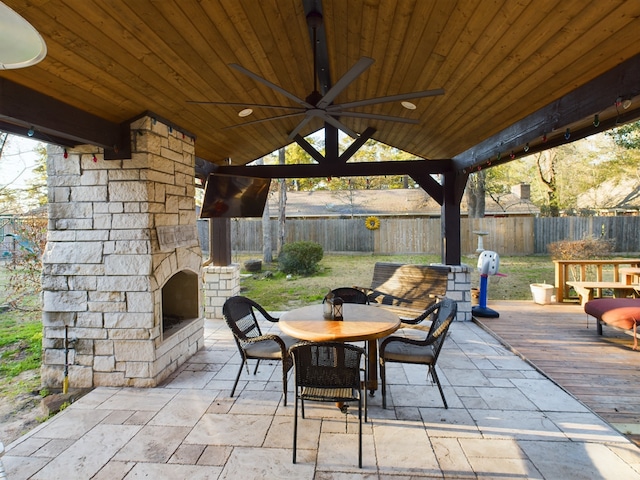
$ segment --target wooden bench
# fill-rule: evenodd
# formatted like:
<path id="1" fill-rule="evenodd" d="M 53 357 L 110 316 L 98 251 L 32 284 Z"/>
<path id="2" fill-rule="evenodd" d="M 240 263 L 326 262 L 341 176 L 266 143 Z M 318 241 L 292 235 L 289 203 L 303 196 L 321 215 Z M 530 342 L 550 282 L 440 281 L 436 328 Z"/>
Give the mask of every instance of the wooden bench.
<path id="1" fill-rule="evenodd" d="M 378 304 L 382 307 L 395 312 L 402 318 L 414 318 L 421 314 L 425 309 L 441 298 L 446 297 L 448 281 L 449 268 L 445 266 L 422 265 L 385 262 L 377 262 L 374 267 L 371 287 L 356 287 L 366 293 L 372 305 Z"/>
<path id="2" fill-rule="evenodd" d="M 590 281 L 570 281 L 565 283 L 572 287 L 580 297 L 582 306 L 594 299 L 594 290 L 598 290 L 598 296 L 602 298 L 602 290 L 604 289 L 613 290 L 614 297 L 618 298 L 627 296 L 630 292 L 634 297 L 640 290 L 640 285 L 630 285 L 622 282 Z"/>

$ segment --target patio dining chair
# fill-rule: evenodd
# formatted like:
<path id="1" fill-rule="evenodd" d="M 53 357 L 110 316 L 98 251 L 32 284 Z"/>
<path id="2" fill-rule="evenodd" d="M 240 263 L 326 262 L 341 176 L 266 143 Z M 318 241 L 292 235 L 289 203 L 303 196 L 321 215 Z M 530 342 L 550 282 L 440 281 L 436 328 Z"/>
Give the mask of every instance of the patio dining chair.
<path id="1" fill-rule="evenodd" d="M 244 296 L 234 296 L 226 300 L 223 306 L 223 318 L 233 333 L 234 339 L 242 359 L 230 396 L 233 397 L 244 365 L 249 373 L 248 359 L 255 359 L 256 363 L 253 374 L 256 374 L 261 360 L 279 360 L 282 364 L 282 378 L 284 401 L 284 406 L 287 406 L 287 375 L 293 364 L 288 352 L 288 348 L 300 340 L 281 334 L 263 334 L 255 314 L 256 309 L 267 320 L 271 322 L 278 322 L 278 318 L 271 316 L 264 308 L 254 301 Z"/>
<path id="2" fill-rule="evenodd" d="M 369 300 L 365 292 L 356 288 L 350 287 L 339 287 L 332 290 L 333 295 L 342 299 L 344 303 L 369 305 Z"/>
<path id="3" fill-rule="evenodd" d="M 416 317 L 412 318 L 408 318 L 404 316 L 400 316 L 401 322 L 400 329 L 409 328 L 413 328 L 428 331 L 431 323 L 435 314 L 439 307 L 439 303 L 433 303 L 424 310 L 421 314 Z M 427 322 L 430 322 L 428 327 Z"/>
<path id="4" fill-rule="evenodd" d="M 305 401 L 334 402 L 340 403 L 345 402 L 357 401 L 359 426 L 358 439 L 358 465 L 362 469 L 362 416 L 364 403 L 365 421 L 367 421 L 366 408 L 366 396 L 363 389 L 364 382 L 361 376 L 361 360 L 365 353 L 364 349 L 354 345 L 338 342 L 300 342 L 290 348 L 289 353 L 293 359 L 295 384 L 295 408 L 293 442 L 293 463 L 296 463 L 298 418 L 298 403 L 301 403 L 301 417 L 305 418 Z"/>
<path id="5" fill-rule="evenodd" d="M 379 352 L 380 372 L 382 387 L 383 408 L 386 408 L 386 363 L 392 362 L 427 365 L 429 374 L 438 387 L 444 406 L 448 407 L 436 370 L 436 364 L 450 325 L 456 316 L 457 308 L 457 302 L 446 298 L 434 305 L 435 317 L 427 334 L 420 330 L 407 329 L 399 330 L 380 341 Z"/>

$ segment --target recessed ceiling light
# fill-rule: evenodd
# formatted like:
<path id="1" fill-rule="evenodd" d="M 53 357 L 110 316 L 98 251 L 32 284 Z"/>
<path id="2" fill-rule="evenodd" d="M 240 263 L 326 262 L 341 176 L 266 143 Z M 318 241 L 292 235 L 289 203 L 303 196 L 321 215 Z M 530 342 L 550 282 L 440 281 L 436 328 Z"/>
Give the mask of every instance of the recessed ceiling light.
<path id="1" fill-rule="evenodd" d="M 27 67 L 38 63 L 46 56 L 47 50 L 45 42 L 35 28 L 26 20 L 12 9 L 0 2 L 0 70 L 7 69 L 15 69 Z"/>
<path id="2" fill-rule="evenodd" d="M 411 102 L 407 101 L 402 101 L 401 104 L 403 107 L 409 110 L 414 110 L 417 108 L 416 105 Z"/>
<path id="3" fill-rule="evenodd" d="M 253 112 L 254 111 L 250 108 L 247 108 L 242 110 L 238 113 L 239 118 L 240 117 L 246 117 L 252 114 Z"/>

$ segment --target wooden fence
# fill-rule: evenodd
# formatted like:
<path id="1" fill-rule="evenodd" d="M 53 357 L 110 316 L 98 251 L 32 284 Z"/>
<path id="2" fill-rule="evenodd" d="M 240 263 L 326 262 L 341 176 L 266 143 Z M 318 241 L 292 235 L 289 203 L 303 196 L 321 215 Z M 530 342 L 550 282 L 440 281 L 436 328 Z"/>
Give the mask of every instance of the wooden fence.
<path id="1" fill-rule="evenodd" d="M 616 240 L 615 252 L 640 252 L 640 217 L 570 217 L 548 218 L 520 217 L 486 217 L 481 219 L 461 218 L 461 245 L 463 255 L 474 253 L 478 246 L 478 231 L 488 233 L 482 237 L 484 249 L 496 251 L 501 255 L 518 255 L 545 254 L 549 243 L 561 240 L 578 240 L 590 235 Z M 286 242 L 311 241 L 321 244 L 326 252 L 360 252 L 380 254 L 441 254 L 441 218 L 426 218 L 380 217 L 381 224 L 379 229 L 371 231 L 365 227 L 364 218 L 342 219 L 324 218 L 288 219 L 286 223 Z M 232 237 L 232 248 L 234 252 L 262 252 L 262 219 L 235 219 L 231 221 Z M 199 220 L 199 229 L 203 250 L 208 250 L 208 231 L 206 220 Z M 271 226 L 274 249 L 277 230 L 277 220 L 271 220 Z"/>

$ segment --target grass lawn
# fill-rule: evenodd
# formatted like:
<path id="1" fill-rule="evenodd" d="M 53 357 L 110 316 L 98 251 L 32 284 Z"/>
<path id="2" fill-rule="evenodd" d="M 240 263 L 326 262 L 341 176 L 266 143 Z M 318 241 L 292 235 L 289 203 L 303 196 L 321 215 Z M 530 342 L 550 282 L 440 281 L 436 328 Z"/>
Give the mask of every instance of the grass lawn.
<path id="1" fill-rule="evenodd" d="M 326 254 L 321 262 L 318 274 L 311 277 L 294 276 L 289 278 L 277 270 L 277 264 L 263 265 L 261 273 L 250 275 L 243 271 L 241 282 L 242 294 L 255 300 L 269 310 L 284 310 L 321 301 L 328 289 L 343 286 L 370 286 L 374 262 L 381 261 L 407 263 L 440 263 L 440 257 L 435 255 L 400 255 L 386 256 L 364 255 L 338 255 Z M 525 257 L 501 257 L 499 273 L 506 275 L 489 277 L 488 299 L 517 300 L 527 300 L 532 298 L 529 284 L 534 283 L 554 283 L 554 265 L 549 256 L 529 256 Z M 472 268 L 471 287 L 479 287 L 479 276 L 476 269 L 477 257 L 466 257 L 461 260 Z M 237 255 L 232 260 L 242 265 L 248 259 L 259 259 L 261 256 Z M 273 275 L 265 274 L 270 271 Z"/>
<path id="2" fill-rule="evenodd" d="M 14 397 L 18 395 L 34 391 L 40 388 L 39 370 L 41 359 L 42 327 L 39 297 L 35 295 L 24 298 L 22 302 L 24 309 L 10 309 L 5 306 L 8 287 L 8 272 L 4 266 L 0 264 L 0 396 Z M 28 371 L 29 375 L 22 375 Z"/>

